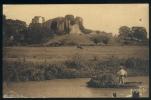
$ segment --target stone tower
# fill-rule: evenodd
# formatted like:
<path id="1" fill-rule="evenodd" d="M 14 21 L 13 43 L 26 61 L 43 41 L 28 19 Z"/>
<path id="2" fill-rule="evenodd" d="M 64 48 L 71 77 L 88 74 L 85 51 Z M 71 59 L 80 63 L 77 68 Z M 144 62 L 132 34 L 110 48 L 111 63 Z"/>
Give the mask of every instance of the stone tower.
<path id="1" fill-rule="evenodd" d="M 32 23 L 44 23 L 45 22 L 45 18 L 40 16 L 36 16 L 32 19 Z"/>

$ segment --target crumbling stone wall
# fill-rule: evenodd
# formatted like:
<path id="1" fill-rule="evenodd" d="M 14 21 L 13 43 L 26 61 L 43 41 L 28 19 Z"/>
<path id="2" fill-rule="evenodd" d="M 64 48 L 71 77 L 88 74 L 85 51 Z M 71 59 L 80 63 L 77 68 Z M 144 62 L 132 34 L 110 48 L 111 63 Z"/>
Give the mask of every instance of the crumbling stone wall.
<path id="1" fill-rule="evenodd" d="M 49 20 L 44 22 L 43 25 L 45 28 L 49 30 L 49 32 L 53 32 L 57 34 L 67 34 L 78 33 L 82 33 L 81 30 L 84 29 L 83 24 L 83 19 L 80 17 L 75 17 L 72 15 L 67 15 L 64 17 L 59 17 L 52 19 Z M 34 17 L 34 18 L 33 22 L 36 23 L 38 23 L 38 21 L 40 17 Z"/>
<path id="2" fill-rule="evenodd" d="M 32 23 L 44 23 L 45 22 L 45 18 L 40 16 L 36 16 L 32 19 Z"/>

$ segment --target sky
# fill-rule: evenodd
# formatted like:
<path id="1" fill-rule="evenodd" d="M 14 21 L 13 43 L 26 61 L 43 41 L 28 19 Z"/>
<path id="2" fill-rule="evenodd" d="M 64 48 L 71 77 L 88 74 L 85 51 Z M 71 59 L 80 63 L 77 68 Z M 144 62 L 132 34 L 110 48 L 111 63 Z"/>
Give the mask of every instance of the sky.
<path id="1" fill-rule="evenodd" d="M 118 34 L 118 31 L 119 27 L 124 26 L 126 26 L 125 25 L 130 27 L 135 26 L 141 26 L 146 28 L 147 29 L 147 33 L 149 33 L 149 5 L 147 4 L 40 4 L 42 5 L 38 4 L 13 4 L 11 5 L 3 5 L 3 14 L 7 15 L 6 16 L 6 18 L 17 19 L 24 21 L 28 24 L 30 23 L 32 18 L 35 16 L 41 16 L 45 17 L 45 20 L 51 19 L 57 17 L 63 17 L 68 14 L 71 14 L 75 16 L 79 16 L 83 18 L 83 23 L 86 29 L 98 30 L 108 32 L 110 32 L 114 34 Z"/>

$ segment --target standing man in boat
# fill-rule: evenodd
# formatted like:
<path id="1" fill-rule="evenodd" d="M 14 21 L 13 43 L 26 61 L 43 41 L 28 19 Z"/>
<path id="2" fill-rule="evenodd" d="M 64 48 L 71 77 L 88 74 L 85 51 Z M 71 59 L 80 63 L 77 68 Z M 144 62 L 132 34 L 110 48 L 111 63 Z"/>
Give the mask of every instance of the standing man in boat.
<path id="1" fill-rule="evenodd" d="M 117 73 L 117 74 L 119 78 L 119 82 L 120 84 L 124 84 L 125 83 L 125 79 L 127 76 L 127 71 L 125 70 L 124 69 L 122 65 L 121 64 L 120 69 Z"/>

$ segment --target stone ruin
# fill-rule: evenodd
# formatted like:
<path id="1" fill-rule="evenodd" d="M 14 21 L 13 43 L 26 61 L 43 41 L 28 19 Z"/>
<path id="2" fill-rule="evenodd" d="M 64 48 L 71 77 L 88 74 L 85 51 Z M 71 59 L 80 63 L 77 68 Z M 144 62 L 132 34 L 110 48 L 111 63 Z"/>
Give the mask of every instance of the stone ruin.
<path id="1" fill-rule="evenodd" d="M 31 23 L 41 23 L 45 29 L 49 30 L 49 32 L 52 32 L 60 34 L 65 34 L 63 33 L 68 34 L 82 34 L 81 28 L 82 30 L 83 28 L 83 19 L 80 17 L 75 17 L 72 15 L 67 15 L 64 17 L 59 17 L 55 18 L 45 21 L 45 18 L 40 16 L 36 16 L 33 18 Z"/>
<path id="2" fill-rule="evenodd" d="M 45 22 L 45 18 L 40 16 L 36 16 L 32 19 L 32 23 L 44 23 Z"/>

